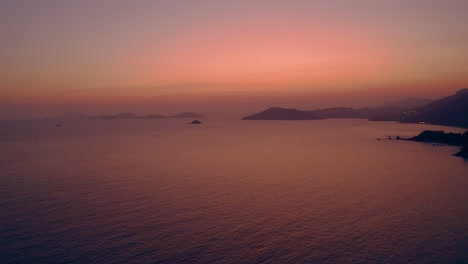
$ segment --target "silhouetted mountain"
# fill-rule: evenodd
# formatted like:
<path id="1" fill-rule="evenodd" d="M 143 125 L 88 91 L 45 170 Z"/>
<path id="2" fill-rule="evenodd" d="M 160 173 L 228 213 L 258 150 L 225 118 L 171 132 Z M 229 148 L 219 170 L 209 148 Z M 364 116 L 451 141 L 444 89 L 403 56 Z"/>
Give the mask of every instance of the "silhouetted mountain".
<path id="1" fill-rule="evenodd" d="M 314 119 L 337 118 L 362 118 L 369 119 L 378 116 L 392 116 L 399 113 L 404 110 L 398 108 L 392 107 L 376 109 L 372 108 L 363 108 L 357 109 L 345 107 L 340 107 L 320 109 L 317 110 L 303 111 L 295 109 L 287 109 L 276 107 L 272 107 L 262 112 L 242 118 L 245 120 L 303 120 Z"/>
<path id="2" fill-rule="evenodd" d="M 366 118 L 366 111 L 364 110 L 345 107 L 336 107 L 332 108 L 328 108 L 315 110 L 306 111 L 309 113 L 314 114 L 321 117 L 328 118 Z"/>
<path id="3" fill-rule="evenodd" d="M 407 123 L 417 123 L 421 122 L 442 125 L 468 127 L 468 89 L 462 89 L 452 96 L 446 97 L 415 108 L 401 108 L 406 105 L 406 106 L 428 102 L 429 99 L 415 98 L 408 98 L 392 104 L 381 105 L 376 108 L 364 108 L 358 109 L 342 107 L 324 109 L 308 111 L 307 112 L 326 118 L 366 118 L 372 121 L 399 121 Z"/>
<path id="4" fill-rule="evenodd" d="M 68 112 L 64 114 L 56 118 L 56 119 L 65 120 L 78 120 L 87 119 L 90 117 L 81 113 L 75 112 Z"/>
<path id="5" fill-rule="evenodd" d="M 188 124 L 202 124 L 202 122 L 198 120 L 194 120 L 190 123 Z"/>
<path id="6" fill-rule="evenodd" d="M 411 111 L 410 109 L 394 108 L 379 108 L 384 111 L 378 111 L 378 110 L 368 118 L 368 120 L 373 121 L 399 121 L 401 120 L 401 116 L 405 116 L 408 112 L 412 112 Z"/>
<path id="7" fill-rule="evenodd" d="M 468 89 L 465 88 L 450 96 L 437 100 L 416 108 L 401 108 L 401 106 L 408 106 L 416 104 L 422 104 L 427 102 L 431 99 L 417 98 L 409 98 L 390 104 L 381 105 L 376 108 L 363 108 L 357 109 L 346 107 L 337 107 L 306 111 L 294 109 L 286 109 L 277 107 L 273 107 L 253 115 L 242 118 L 244 120 L 300 120 L 313 119 L 336 118 L 365 118 L 374 121 L 398 121 L 406 123 L 417 123 L 421 122 L 440 125 L 453 126 L 468 127 Z"/>
<path id="8" fill-rule="evenodd" d="M 140 118 L 167 118 L 167 116 L 157 114 L 155 115 L 147 115 Z"/>
<path id="9" fill-rule="evenodd" d="M 162 118 L 203 118 L 204 116 L 194 113 L 190 112 L 186 112 L 178 114 L 171 116 L 167 116 L 156 114 L 152 114 L 143 116 L 139 116 L 131 112 L 123 112 L 125 113 L 121 113 L 114 115 L 105 115 L 97 116 L 97 118 L 104 119 L 124 119 L 145 118 L 155 118 L 153 119 Z"/>
<path id="10" fill-rule="evenodd" d="M 202 118 L 205 116 L 196 113 L 190 112 L 183 112 L 185 113 L 180 113 L 169 117 L 173 118 Z"/>
<path id="11" fill-rule="evenodd" d="M 138 117 L 137 115 L 131 112 L 123 112 L 125 113 L 121 113 L 114 115 L 105 115 L 99 116 L 96 118 L 105 119 L 133 119 Z"/>
<path id="12" fill-rule="evenodd" d="M 413 109 L 413 108 L 425 105 L 433 101 L 431 99 L 421 98 L 407 98 L 400 101 L 382 104 L 371 108 L 367 107 L 358 109 L 346 107 L 339 107 L 329 108 L 314 110 L 306 111 L 312 113 L 325 118 L 363 118 L 368 119 L 374 121 L 399 121 L 399 114 L 407 110 Z"/>
<path id="13" fill-rule="evenodd" d="M 373 108 L 387 108 L 391 107 L 405 109 L 412 109 L 426 105 L 434 101 L 432 99 L 422 98 L 406 98 L 399 101 L 394 102 L 390 102 L 379 105 L 372 107 Z"/>
<path id="14" fill-rule="evenodd" d="M 131 112 L 123 112 L 125 113 L 120 113 L 116 115 L 116 118 L 136 118 L 137 116 L 137 115 Z"/>
<path id="15" fill-rule="evenodd" d="M 336 107 L 334 108 L 328 108 L 316 110 L 311 110 L 306 112 L 325 118 L 362 118 L 369 119 L 373 118 L 377 116 L 391 116 L 400 112 L 404 109 L 393 107 L 389 107 L 374 109 L 376 108 L 363 108 L 357 109 L 345 107 Z"/>
<path id="16" fill-rule="evenodd" d="M 468 127 L 468 89 L 465 88 L 450 96 L 442 98 L 424 106 L 415 109 L 407 114 L 401 117 L 401 122 L 410 123 L 417 123 L 422 122 L 432 124 L 452 126 Z"/>
<path id="17" fill-rule="evenodd" d="M 242 118 L 242 120 L 307 120 L 324 119 L 316 115 L 308 112 L 295 109 L 288 109 L 277 107 L 272 107 L 261 112 Z"/>

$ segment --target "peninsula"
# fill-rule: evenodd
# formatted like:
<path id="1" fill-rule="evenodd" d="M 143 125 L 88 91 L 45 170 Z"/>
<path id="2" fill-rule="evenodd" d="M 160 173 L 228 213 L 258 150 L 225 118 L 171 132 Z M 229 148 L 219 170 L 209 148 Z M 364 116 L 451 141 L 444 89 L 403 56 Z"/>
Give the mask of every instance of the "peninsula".
<path id="1" fill-rule="evenodd" d="M 443 131 L 437 131 L 425 130 L 418 135 L 410 138 L 404 139 L 410 141 L 421 142 L 436 143 L 455 146 L 460 146 L 464 147 L 457 153 L 453 155 L 458 156 L 465 158 L 468 158 L 468 131 L 461 133 L 446 133 Z"/>

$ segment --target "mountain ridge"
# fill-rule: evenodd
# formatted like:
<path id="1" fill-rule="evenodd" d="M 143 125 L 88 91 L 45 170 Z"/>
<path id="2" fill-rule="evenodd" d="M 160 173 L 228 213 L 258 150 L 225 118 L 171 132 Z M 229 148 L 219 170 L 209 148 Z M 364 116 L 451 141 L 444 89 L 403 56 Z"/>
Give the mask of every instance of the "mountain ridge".
<path id="1" fill-rule="evenodd" d="M 468 88 L 463 88 L 454 94 L 431 102 L 422 106 L 411 108 L 401 108 L 393 106 L 382 108 L 362 108 L 336 107 L 313 110 L 304 111 L 292 108 L 272 107 L 252 115 L 243 117 L 242 120 L 308 120 L 332 118 L 365 118 L 371 121 L 397 121 L 403 123 L 426 123 L 430 124 L 451 126 L 468 127 Z"/>
<path id="2" fill-rule="evenodd" d="M 243 117 L 242 120 L 309 120 L 324 119 L 320 117 L 306 111 L 299 110 L 291 108 L 272 107 L 255 114 Z"/>
<path id="3" fill-rule="evenodd" d="M 429 104 L 418 108 L 413 109 L 413 113 L 399 120 L 404 123 L 425 123 L 441 125 L 468 127 L 468 89 L 464 88 L 452 95 L 444 97 Z"/>
<path id="4" fill-rule="evenodd" d="M 378 108 L 397 107 L 397 108 L 410 109 L 420 107 L 428 104 L 434 101 L 433 99 L 423 98 L 412 97 L 408 97 L 394 102 L 389 102 L 371 107 L 375 109 Z"/>

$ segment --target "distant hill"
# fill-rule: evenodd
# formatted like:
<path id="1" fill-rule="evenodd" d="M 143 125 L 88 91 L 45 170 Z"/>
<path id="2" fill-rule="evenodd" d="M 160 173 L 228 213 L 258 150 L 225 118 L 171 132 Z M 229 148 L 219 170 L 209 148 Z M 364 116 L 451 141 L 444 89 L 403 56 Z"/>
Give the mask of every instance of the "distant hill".
<path id="1" fill-rule="evenodd" d="M 105 119 L 133 119 L 138 117 L 137 115 L 131 112 L 124 112 L 114 115 L 105 115 L 99 116 L 96 118 Z"/>
<path id="2" fill-rule="evenodd" d="M 314 110 L 306 111 L 309 113 L 314 114 L 321 117 L 328 118 L 366 118 L 367 114 L 367 109 L 357 109 L 346 107 L 332 107 L 334 108 L 329 108 Z"/>
<path id="3" fill-rule="evenodd" d="M 432 99 L 424 98 L 406 98 L 399 101 L 394 102 L 390 102 L 372 107 L 372 108 L 376 109 L 385 108 L 389 108 L 391 107 L 396 108 L 407 109 L 411 109 L 423 106 L 433 102 L 433 100 Z"/>
<path id="4" fill-rule="evenodd" d="M 54 119 L 65 120 L 79 120 L 86 119 L 90 118 L 90 117 L 81 113 L 75 112 L 68 112 Z"/>
<path id="5" fill-rule="evenodd" d="M 202 118 L 205 116 L 196 113 L 190 112 L 183 112 L 185 113 L 180 113 L 169 117 L 173 118 Z"/>
<path id="6" fill-rule="evenodd" d="M 450 126 L 468 127 L 468 89 L 465 88 L 450 96 L 437 100 L 429 102 L 431 99 L 417 98 L 408 98 L 394 103 L 381 105 L 373 108 L 360 108 L 358 109 L 346 107 L 337 107 L 305 111 L 275 107 L 270 108 L 258 113 L 242 118 L 244 120 L 308 120 L 330 118 L 364 118 L 373 121 L 397 121 L 405 123 L 425 123 Z M 425 104 L 414 108 L 407 108 L 409 105 Z"/>
<path id="7" fill-rule="evenodd" d="M 307 120 L 324 119 L 316 115 L 308 112 L 295 109 L 289 109 L 277 107 L 271 107 L 261 112 L 242 118 L 242 120 Z"/>
<path id="8" fill-rule="evenodd" d="M 120 113 L 115 116 L 117 118 L 121 118 L 128 119 L 137 118 L 137 115 L 131 112 L 123 112 L 125 113 Z"/>
<path id="9" fill-rule="evenodd" d="M 374 107 L 369 107 L 354 109 L 356 108 L 342 107 L 337 107 L 313 110 L 309 110 L 308 112 L 324 118 L 360 118 L 369 119 L 375 121 L 397 121 L 400 119 L 398 117 L 400 113 L 417 107 L 425 105 L 433 101 L 431 99 L 421 98 L 407 98 L 402 100 L 395 102 L 378 105 Z"/>
<path id="10" fill-rule="evenodd" d="M 468 127 L 468 89 L 465 88 L 450 96 L 440 99 L 421 107 L 416 108 L 407 114 L 402 116 L 400 121 L 406 123 L 418 123 L 422 122 L 432 124 L 452 126 Z"/>
<path id="11" fill-rule="evenodd" d="M 393 115 L 400 113 L 403 109 L 391 107 L 377 109 L 371 108 L 363 108 L 357 109 L 345 107 L 339 107 L 305 111 L 294 109 L 288 109 L 277 107 L 273 107 L 256 114 L 242 118 L 244 120 L 306 120 L 336 118 L 355 118 L 370 119 L 376 116 L 385 116 L 385 118 L 391 118 L 388 120 L 393 120 Z"/>
<path id="12" fill-rule="evenodd" d="M 359 109 L 344 107 L 336 107 L 334 108 L 329 108 L 314 110 L 306 111 L 309 113 L 325 118 L 357 118 L 370 119 L 379 116 L 388 116 L 392 117 L 395 114 L 399 113 L 405 109 L 395 107 L 375 108 L 359 108 Z"/>
<path id="13" fill-rule="evenodd" d="M 167 118 L 167 116 L 156 114 L 154 115 L 147 115 L 140 118 Z"/>
<path id="14" fill-rule="evenodd" d="M 202 118 L 205 116 L 191 112 L 186 112 L 178 114 L 171 116 L 166 116 L 158 114 L 151 114 L 143 116 L 139 116 L 131 112 L 123 112 L 125 113 L 121 113 L 113 115 L 105 115 L 97 116 L 97 118 L 102 119 L 125 119 L 146 118 L 150 119 L 165 118 Z"/>

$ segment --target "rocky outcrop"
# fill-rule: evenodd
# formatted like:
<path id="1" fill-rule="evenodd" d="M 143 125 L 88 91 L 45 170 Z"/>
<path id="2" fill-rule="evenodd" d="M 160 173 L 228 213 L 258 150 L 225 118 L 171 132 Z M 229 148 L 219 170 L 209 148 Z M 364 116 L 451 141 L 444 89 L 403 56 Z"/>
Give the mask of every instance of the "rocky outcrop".
<path id="1" fill-rule="evenodd" d="M 460 151 L 453 155 L 456 156 L 461 157 L 467 159 L 468 159 L 468 146 L 464 146 L 466 147 L 463 147 Z"/>
<path id="2" fill-rule="evenodd" d="M 438 143 L 432 145 L 439 146 L 442 144 L 457 146 L 462 146 L 463 148 L 457 153 L 453 155 L 456 156 L 468 158 L 468 131 L 461 133 L 446 133 L 443 131 L 435 131 L 427 130 L 422 132 L 418 135 L 414 137 L 406 139 L 407 140 L 419 142 L 423 142 Z"/>

